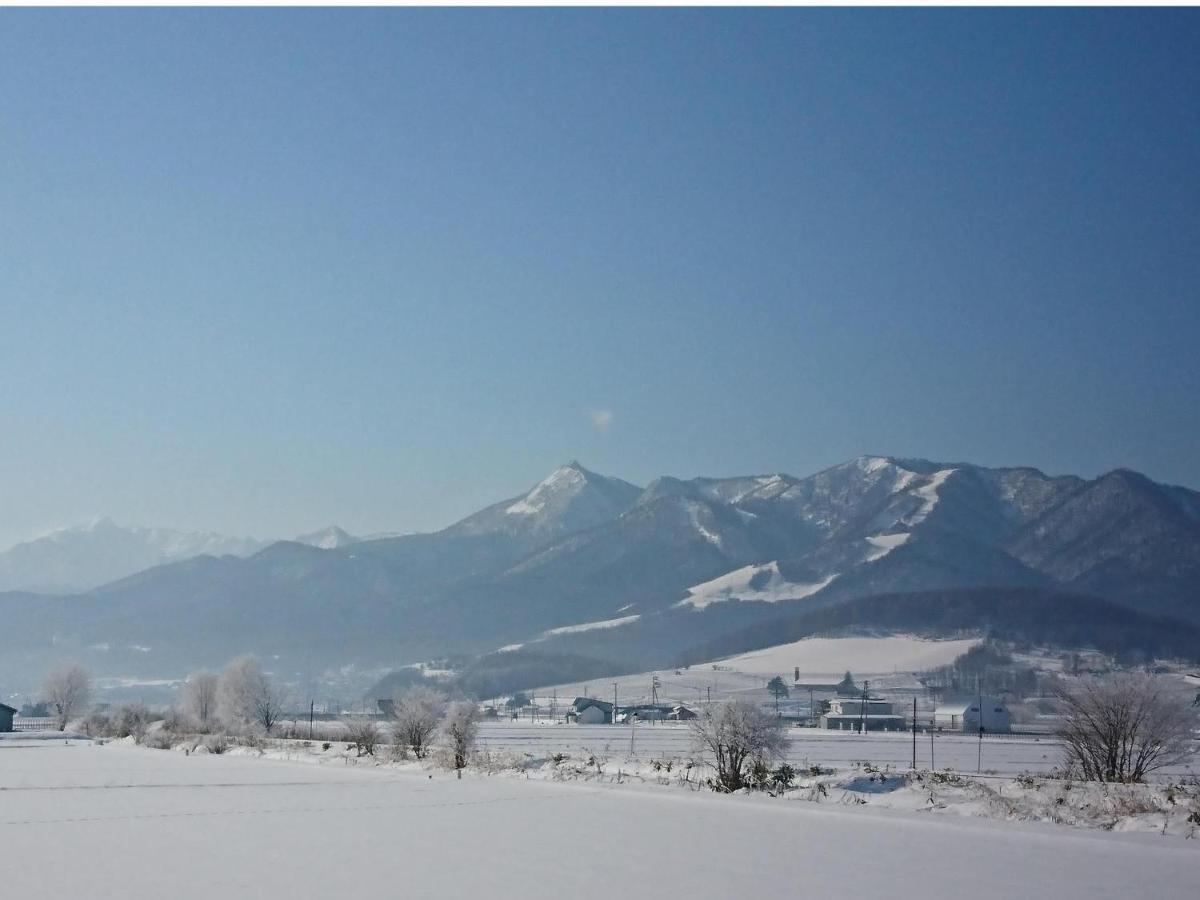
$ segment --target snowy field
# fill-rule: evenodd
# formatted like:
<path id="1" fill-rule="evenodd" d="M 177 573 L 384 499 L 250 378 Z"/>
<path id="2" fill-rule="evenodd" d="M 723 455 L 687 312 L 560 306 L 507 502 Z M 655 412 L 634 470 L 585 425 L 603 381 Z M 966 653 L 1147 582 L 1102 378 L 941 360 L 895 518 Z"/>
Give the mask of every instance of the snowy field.
<path id="1" fill-rule="evenodd" d="M 459 782 L 447 773 L 343 764 L 317 765 L 229 755 L 210 756 L 124 746 L 7 741 L 0 745 L 0 828 L 6 853 L 5 896 L 160 898 L 268 897 L 325 898 L 364 893 L 384 897 L 611 898 L 615 889 L 624 897 L 748 898 L 842 896 L 894 898 L 916 883 L 926 898 L 961 898 L 966 884 L 975 898 L 1193 898 L 1200 864 L 1200 843 L 1145 834 L 1114 834 L 1035 824 L 940 818 L 912 812 L 675 790 L 631 790 L 607 783 L 571 783 L 471 774 Z"/>
<path id="2" fill-rule="evenodd" d="M 838 682 L 846 670 L 851 670 L 858 677 L 922 671 L 948 664 L 981 641 L 977 639 L 931 641 L 904 636 L 871 638 L 811 638 L 747 653 L 721 660 L 720 664 L 735 671 L 769 677 L 782 674 L 789 681 L 795 668 L 799 668 L 802 680 Z"/>

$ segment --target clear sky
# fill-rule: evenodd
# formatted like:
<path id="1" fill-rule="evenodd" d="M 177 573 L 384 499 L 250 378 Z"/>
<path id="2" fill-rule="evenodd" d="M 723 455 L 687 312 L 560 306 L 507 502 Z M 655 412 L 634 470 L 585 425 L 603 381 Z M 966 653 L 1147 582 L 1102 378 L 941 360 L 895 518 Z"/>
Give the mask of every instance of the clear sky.
<path id="1" fill-rule="evenodd" d="M 525 488 L 568 459 L 632 480 L 777 471 L 803 475 L 864 452 L 1038 467 L 1088 475 L 1127 465 L 1160 480 L 1200 486 L 1200 15 L 1195 11 L 52 11 L 4 10 L 0 24 L 0 545 L 91 516 L 277 538 L 336 521 L 352 531 L 429 529 Z"/>

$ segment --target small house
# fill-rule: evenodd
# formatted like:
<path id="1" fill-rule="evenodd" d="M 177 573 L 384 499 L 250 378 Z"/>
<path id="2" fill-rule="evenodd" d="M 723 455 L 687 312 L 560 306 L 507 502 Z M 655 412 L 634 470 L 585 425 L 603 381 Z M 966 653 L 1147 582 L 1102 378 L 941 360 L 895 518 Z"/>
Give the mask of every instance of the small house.
<path id="1" fill-rule="evenodd" d="M 608 724 L 612 722 L 612 704 L 604 701 L 583 697 L 576 697 L 567 715 L 568 719 L 580 724 Z"/>
<path id="2" fill-rule="evenodd" d="M 940 730 L 975 734 L 981 731 L 988 733 L 1011 733 L 1011 716 L 1005 705 L 998 698 L 984 695 L 954 700 L 949 700 L 938 706 L 934 716 L 935 727 Z"/>
<path id="3" fill-rule="evenodd" d="M 677 705 L 672 708 L 670 713 L 667 715 L 667 719 L 673 721 L 688 721 L 697 719 L 697 713 L 690 709 L 681 705 Z"/>
<path id="4" fill-rule="evenodd" d="M 19 710 L 0 702 L 0 733 L 14 732 L 14 717 Z"/>

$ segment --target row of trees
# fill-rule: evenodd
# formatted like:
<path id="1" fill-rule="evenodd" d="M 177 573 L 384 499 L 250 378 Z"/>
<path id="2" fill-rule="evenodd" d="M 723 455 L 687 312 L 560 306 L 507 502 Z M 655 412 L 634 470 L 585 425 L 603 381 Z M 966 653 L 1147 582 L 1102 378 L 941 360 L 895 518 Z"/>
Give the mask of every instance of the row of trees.
<path id="1" fill-rule="evenodd" d="M 181 689 L 181 710 L 200 731 L 207 732 L 220 725 L 228 728 L 261 727 L 268 734 L 283 714 L 287 700 L 286 692 L 272 681 L 252 657 L 240 657 L 220 673 L 198 672 L 190 676 Z M 86 712 L 92 696 L 91 679 L 86 670 L 75 664 L 67 664 L 52 671 L 42 680 L 42 699 L 60 731 L 65 730 L 69 722 Z"/>
<path id="2" fill-rule="evenodd" d="M 284 714 L 288 698 L 284 689 L 272 681 L 253 657 L 240 657 L 219 674 L 208 672 L 193 673 L 181 688 L 181 705 L 183 713 L 189 717 L 201 732 L 213 731 L 219 724 L 229 729 L 257 726 L 268 734 Z"/>

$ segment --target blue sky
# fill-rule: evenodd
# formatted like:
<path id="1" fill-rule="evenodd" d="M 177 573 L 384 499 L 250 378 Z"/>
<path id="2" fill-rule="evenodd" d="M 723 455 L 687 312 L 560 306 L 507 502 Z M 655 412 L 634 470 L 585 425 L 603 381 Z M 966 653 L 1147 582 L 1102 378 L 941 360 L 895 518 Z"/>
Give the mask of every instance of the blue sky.
<path id="1" fill-rule="evenodd" d="M 124 521 L 280 537 L 335 521 L 354 531 L 430 529 L 529 485 L 568 458 L 626 479 L 778 471 L 802 475 L 866 451 L 1094 474 L 1122 465 L 1197 488 L 1200 439 L 1200 18 L 1195 11 L 253 11 L 5 11 L 0 27 L 0 544 L 102 513 Z"/>

